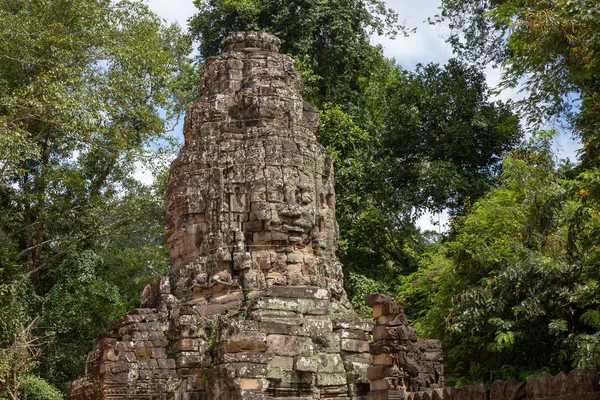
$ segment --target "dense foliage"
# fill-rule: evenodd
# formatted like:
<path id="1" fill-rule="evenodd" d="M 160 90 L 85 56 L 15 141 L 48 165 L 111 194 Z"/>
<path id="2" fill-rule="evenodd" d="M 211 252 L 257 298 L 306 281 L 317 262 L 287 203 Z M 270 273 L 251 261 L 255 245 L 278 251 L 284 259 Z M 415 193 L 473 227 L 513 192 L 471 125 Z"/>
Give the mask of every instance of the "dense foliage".
<path id="1" fill-rule="evenodd" d="M 136 297 L 145 283 L 168 268 L 168 259 L 163 241 L 163 187 L 145 187 L 131 177 L 137 164 L 163 168 L 160 150 L 151 150 L 150 143 L 166 139 L 165 133 L 176 120 L 189 93 L 190 41 L 176 26 L 167 26 L 142 3 L 88 0 L 68 1 L 5 1 L 0 3 L 0 398 L 56 398 L 56 388 L 63 391 L 69 382 L 82 374 L 86 353 L 90 350 L 95 335 L 104 330 L 108 322 L 136 304 Z"/>
<path id="2" fill-rule="evenodd" d="M 456 50 L 468 60 L 483 62 L 491 61 L 505 66 L 503 86 L 508 87 L 522 85 L 530 93 L 522 103 L 530 124 L 540 125 L 552 118 L 565 117 L 574 124 L 574 132 L 582 139 L 585 159 L 595 165 L 600 155 L 598 123 L 598 111 L 600 107 L 598 75 L 600 71 L 600 33 L 597 28 L 600 17 L 600 5 L 594 0 L 539 1 L 535 0 L 442 0 L 440 20 L 448 21 L 453 31 L 450 40 Z"/>
<path id="3" fill-rule="evenodd" d="M 397 288 L 422 331 L 441 338 L 446 348 L 446 366 L 451 382 L 487 381 L 497 377 L 524 377 L 531 373 L 600 366 L 598 260 L 598 204 L 599 198 L 597 90 L 593 84 L 599 79 L 597 39 L 598 4 L 584 0 L 550 1 L 507 0 L 498 1 L 443 0 L 441 19 L 447 20 L 456 33 L 449 39 L 463 59 L 474 62 L 495 62 L 505 67 L 503 87 L 524 84 L 528 95 L 520 102 L 521 110 L 534 131 L 553 121 L 566 122 L 583 141 L 582 164 L 558 163 L 550 147 L 551 133 L 539 133 L 531 143 L 511 152 L 503 162 L 499 184 L 468 209 L 466 215 L 455 219 L 451 234 L 422 255 L 418 272 L 399 279 Z"/>
<path id="4" fill-rule="evenodd" d="M 599 279 L 597 235 L 600 227 L 597 212 L 598 203 L 590 195 L 586 175 L 577 177 L 571 164 L 556 165 L 547 139 L 512 152 L 504 161 L 500 185 L 474 204 L 468 215 L 458 218 L 452 238 L 423 256 L 421 270 L 402 280 L 405 301 L 417 305 L 415 314 L 423 331 L 442 338 L 447 349 L 446 362 L 451 379 L 466 382 L 518 376 L 524 378 L 531 373 L 548 371 L 553 372 L 600 365 L 599 349 Z"/>
<path id="5" fill-rule="evenodd" d="M 389 81 L 385 88 L 379 88 L 380 83 L 376 84 L 378 90 L 386 90 L 383 144 L 393 158 L 390 162 L 392 185 L 402 193 L 401 197 L 413 207 L 419 207 L 431 210 L 448 210 L 451 215 L 462 214 L 465 203 L 481 197 L 493 184 L 493 180 L 499 171 L 500 163 L 504 153 L 518 144 L 521 134 L 518 118 L 512 111 L 510 103 L 488 101 L 489 91 L 482 72 L 455 59 L 451 59 L 443 68 L 435 63 L 424 66 L 418 65 L 414 73 L 397 70 L 395 79 Z"/>

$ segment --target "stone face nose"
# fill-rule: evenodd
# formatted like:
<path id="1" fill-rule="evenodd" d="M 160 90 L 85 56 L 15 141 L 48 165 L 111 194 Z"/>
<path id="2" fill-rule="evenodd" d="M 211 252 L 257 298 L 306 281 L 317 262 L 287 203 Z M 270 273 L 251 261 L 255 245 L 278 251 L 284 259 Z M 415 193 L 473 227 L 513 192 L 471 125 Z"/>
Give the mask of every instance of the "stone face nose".
<path id="1" fill-rule="evenodd" d="M 301 198 L 299 198 L 298 191 L 293 189 L 286 189 L 285 192 L 284 199 L 285 201 L 279 210 L 278 213 L 280 216 L 289 218 L 294 219 L 300 218 L 302 215 L 302 211 L 300 207 L 299 203 L 301 203 Z"/>

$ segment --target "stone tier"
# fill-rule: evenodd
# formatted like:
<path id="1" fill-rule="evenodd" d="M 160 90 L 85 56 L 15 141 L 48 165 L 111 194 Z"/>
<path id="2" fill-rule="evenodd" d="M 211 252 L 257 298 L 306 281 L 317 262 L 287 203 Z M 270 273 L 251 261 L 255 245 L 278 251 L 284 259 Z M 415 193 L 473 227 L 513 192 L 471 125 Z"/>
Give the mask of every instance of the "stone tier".
<path id="1" fill-rule="evenodd" d="M 264 296 L 247 307 L 231 308 L 228 313 L 208 315 L 198 312 L 194 305 L 179 304 L 169 292 L 168 277 L 147 286 L 142 299 L 144 305 L 153 305 L 158 308 L 140 308 L 111 323 L 107 332 L 98 337 L 94 351 L 89 355 L 85 377 L 71 384 L 68 397 L 74 400 L 97 399 L 286 399 L 359 399 L 369 390 L 366 372 L 372 361 L 368 341 L 372 325 L 356 317 L 325 289 L 308 286 L 275 287 Z"/>

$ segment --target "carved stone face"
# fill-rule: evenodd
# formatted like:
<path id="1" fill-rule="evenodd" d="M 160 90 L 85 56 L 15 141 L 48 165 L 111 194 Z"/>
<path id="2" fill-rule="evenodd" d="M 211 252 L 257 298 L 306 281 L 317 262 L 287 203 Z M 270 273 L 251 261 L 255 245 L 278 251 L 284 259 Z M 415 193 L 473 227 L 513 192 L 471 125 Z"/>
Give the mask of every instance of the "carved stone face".
<path id="1" fill-rule="evenodd" d="M 318 118 L 314 107 L 303 102 L 300 93 L 300 80 L 289 57 L 272 52 L 249 51 L 247 57 L 236 53 L 236 46 L 222 56 L 208 60 L 200 78 L 203 83 L 200 97 L 188 109 L 184 128 L 185 146 L 172 166 L 167 195 L 169 201 L 167 231 L 172 264 L 171 275 L 175 292 L 187 297 L 195 290 L 203 297 L 214 291 L 206 288 L 221 285 L 243 288 L 247 294 L 274 285 L 292 285 L 341 286 L 342 274 L 335 256 L 337 237 L 332 160 L 322 146 L 316 142 L 315 133 Z"/>
<path id="2" fill-rule="evenodd" d="M 236 148 L 246 150 L 245 155 L 240 153 L 239 164 L 220 167 L 218 163 L 210 168 L 190 171 L 171 178 L 182 180 L 170 186 L 178 188 L 179 195 L 173 192 L 168 208 L 170 234 L 169 243 L 175 275 L 180 282 L 179 286 L 210 285 L 214 282 L 241 286 L 249 290 L 262 288 L 272 285 L 306 285 L 331 286 L 329 280 L 341 281 L 342 277 L 335 256 L 337 233 L 331 159 L 319 144 L 299 141 L 294 151 L 280 158 L 281 163 L 268 163 L 263 159 L 247 156 L 258 152 L 248 151 L 251 146 L 267 147 L 273 140 L 256 143 L 241 140 Z M 298 163 L 298 155 L 303 153 L 313 155 L 302 159 L 302 164 Z M 212 145 L 205 152 L 218 151 Z"/>
<path id="3" fill-rule="evenodd" d="M 314 242 L 324 235 L 329 235 L 331 244 L 335 239 L 336 232 L 334 228 L 324 233 L 326 227 L 325 220 L 332 219 L 334 206 L 332 189 L 328 182 L 318 182 L 322 179 L 307 166 L 308 172 L 300 172 L 295 168 L 266 167 L 266 173 L 269 177 L 265 187 L 251 192 L 251 209 L 249 215 L 249 222 L 245 226 L 247 241 L 250 247 L 271 246 L 295 246 L 299 248 L 306 246 L 313 246 L 313 251 L 320 251 L 319 246 Z M 237 201 L 236 194 L 231 199 Z"/>

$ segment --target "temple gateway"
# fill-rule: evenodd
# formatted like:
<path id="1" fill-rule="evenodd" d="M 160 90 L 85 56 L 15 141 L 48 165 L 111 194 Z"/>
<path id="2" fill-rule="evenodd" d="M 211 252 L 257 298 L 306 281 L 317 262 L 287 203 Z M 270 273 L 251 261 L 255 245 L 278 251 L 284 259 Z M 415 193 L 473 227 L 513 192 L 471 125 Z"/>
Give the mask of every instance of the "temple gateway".
<path id="1" fill-rule="evenodd" d="M 335 215 L 333 160 L 315 138 L 318 119 L 315 107 L 302 100 L 300 78 L 290 57 L 278 53 L 279 39 L 263 32 L 238 32 L 222 40 L 220 56 L 208 58 L 201 72 L 199 97 L 188 107 L 184 128 L 185 144 L 171 167 L 167 191 L 167 233 L 171 262 L 170 274 L 148 285 L 141 296 L 141 307 L 110 324 L 107 331 L 99 336 L 87 362 L 86 376 L 70 385 L 69 398 L 74 400 L 143 399 L 220 400 L 253 399 L 386 399 L 443 386 L 442 356 L 439 342 L 418 339 L 414 330 L 408 326 L 402 310 L 384 295 L 369 296 L 377 323 L 361 318 L 354 312 L 343 287 L 342 267 L 335 255 L 338 231 Z"/>

